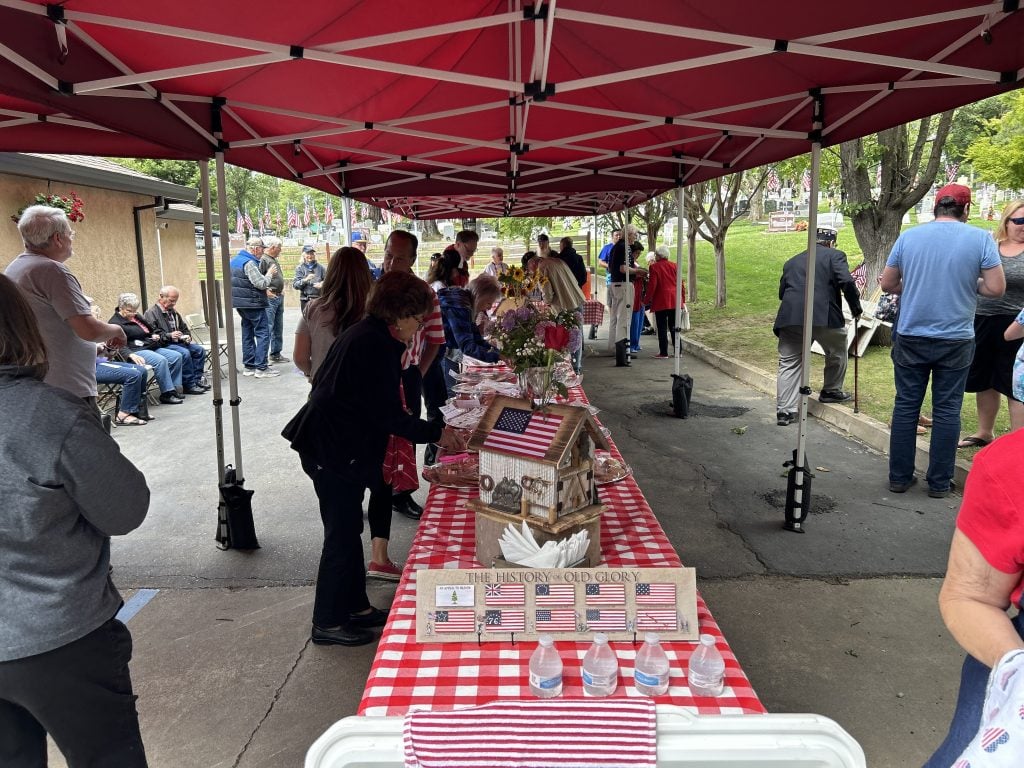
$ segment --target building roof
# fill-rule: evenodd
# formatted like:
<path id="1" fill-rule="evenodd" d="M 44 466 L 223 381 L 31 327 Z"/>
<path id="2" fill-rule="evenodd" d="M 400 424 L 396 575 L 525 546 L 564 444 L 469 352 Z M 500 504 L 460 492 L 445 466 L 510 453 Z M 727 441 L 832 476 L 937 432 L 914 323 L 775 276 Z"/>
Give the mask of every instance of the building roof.
<path id="1" fill-rule="evenodd" d="M 535 410 L 524 400 L 498 395 L 488 408 L 468 443 L 468 449 L 480 452 L 492 452 L 536 461 L 543 464 L 559 465 L 582 431 L 586 430 L 598 448 L 609 449 L 609 444 L 587 408 L 570 405 L 550 404 L 542 409 Z"/>
<path id="2" fill-rule="evenodd" d="M 164 198 L 191 203 L 196 200 L 198 193 L 196 189 L 166 181 L 125 167 L 105 158 L 80 155 L 62 155 L 38 153 L 0 153 L 0 173 L 30 177 Z"/>

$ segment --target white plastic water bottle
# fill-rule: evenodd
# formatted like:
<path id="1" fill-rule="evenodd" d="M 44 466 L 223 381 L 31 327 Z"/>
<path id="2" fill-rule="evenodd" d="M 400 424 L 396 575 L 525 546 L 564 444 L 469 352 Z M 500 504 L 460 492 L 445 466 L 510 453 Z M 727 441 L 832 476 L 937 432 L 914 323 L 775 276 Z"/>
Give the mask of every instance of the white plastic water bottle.
<path id="1" fill-rule="evenodd" d="M 715 646 L 715 638 L 708 634 L 700 634 L 700 643 L 689 659 L 688 670 L 688 686 L 693 694 L 707 696 L 718 696 L 723 692 L 724 684 L 725 663 L 721 654 Z"/>
<path id="2" fill-rule="evenodd" d="M 607 634 L 596 633 L 591 646 L 585 654 L 582 664 L 582 676 L 584 692 L 589 695 L 600 697 L 611 695 L 616 689 L 618 684 L 618 662 L 614 653 L 608 644 Z"/>
<path id="3" fill-rule="evenodd" d="M 561 695 L 562 689 L 562 677 L 563 665 L 557 650 L 550 635 L 543 635 L 538 638 L 538 645 L 530 659 L 529 666 L 529 681 L 531 692 L 539 698 L 551 698 Z"/>
<path id="4" fill-rule="evenodd" d="M 634 682 L 636 690 L 643 695 L 652 696 L 665 694 L 669 686 L 669 660 L 661 646 L 659 635 L 650 632 L 645 635 L 645 642 L 636 656 L 634 668 Z"/>

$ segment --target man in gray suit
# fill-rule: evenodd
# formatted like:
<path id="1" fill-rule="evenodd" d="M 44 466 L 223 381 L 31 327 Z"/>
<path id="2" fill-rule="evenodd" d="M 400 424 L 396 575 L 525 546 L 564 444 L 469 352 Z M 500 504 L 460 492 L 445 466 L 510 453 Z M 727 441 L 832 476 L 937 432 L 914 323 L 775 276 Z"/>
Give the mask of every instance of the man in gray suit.
<path id="1" fill-rule="evenodd" d="M 848 345 L 840 294 L 844 295 L 854 319 L 862 313 L 856 282 L 849 272 L 846 253 L 834 248 L 837 236 L 836 229 L 818 228 L 816 234 L 817 243 L 814 281 L 815 287 L 812 326 L 812 337 L 825 351 L 824 385 L 818 400 L 824 403 L 840 403 L 851 399 L 851 395 L 843 390 L 848 358 Z M 777 383 L 777 424 L 784 427 L 796 420 L 801 372 L 807 255 L 805 251 L 788 260 L 784 265 L 779 290 L 780 305 L 773 329 L 778 338 L 779 364 Z"/>

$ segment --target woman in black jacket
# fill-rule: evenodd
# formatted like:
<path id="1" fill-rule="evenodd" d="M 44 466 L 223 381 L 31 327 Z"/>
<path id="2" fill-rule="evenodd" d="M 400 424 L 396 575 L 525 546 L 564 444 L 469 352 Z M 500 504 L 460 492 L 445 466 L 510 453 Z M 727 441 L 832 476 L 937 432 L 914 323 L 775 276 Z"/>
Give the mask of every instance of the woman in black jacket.
<path id="1" fill-rule="evenodd" d="M 402 353 L 432 307 L 432 291 L 422 280 L 407 272 L 388 272 L 377 282 L 367 305 L 367 317 L 344 331 L 337 339 L 318 370 L 309 400 L 281 433 L 300 455 L 303 469 L 312 478 L 319 502 L 325 537 L 318 573 L 313 615 L 312 641 L 318 644 L 361 645 L 374 641 L 369 628 L 384 626 L 389 611 L 370 606 L 365 587 L 365 568 L 361 536 L 363 528 L 362 500 L 366 489 L 380 483 L 388 436 L 394 434 L 416 443 L 437 442 L 443 424 L 416 419 L 403 408 L 399 393 Z"/>
<path id="2" fill-rule="evenodd" d="M 183 388 L 183 360 L 184 354 L 166 346 L 170 339 L 158 329 L 148 325 L 138 313 L 140 302 L 138 296 L 133 293 L 121 293 L 118 298 L 118 307 L 108 322 L 120 326 L 124 331 L 127 338 L 126 351 L 141 357 L 150 365 L 154 367 L 161 391 L 160 402 L 164 404 L 179 404 L 184 401 L 178 396 L 178 392 L 189 394 L 206 394 L 204 389 Z M 169 373 L 169 377 L 161 373 L 161 361 L 166 361 Z"/>

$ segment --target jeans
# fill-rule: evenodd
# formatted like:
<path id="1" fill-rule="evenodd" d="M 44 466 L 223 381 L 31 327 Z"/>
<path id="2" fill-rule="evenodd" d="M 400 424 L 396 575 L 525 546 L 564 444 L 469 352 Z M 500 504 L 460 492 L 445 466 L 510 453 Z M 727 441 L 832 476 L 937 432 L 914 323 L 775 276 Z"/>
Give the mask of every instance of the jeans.
<path id="1" fill-rule="evenodd" d="M 184 381 L 185 360 L 189 357 L 187 354 L 170 347 L 163 347 L 153 350 L 156 354 L 164 358 L 168 363 L 175 389 L 182 389 Z"/>
<path id="2" fill-rule="evenodd" d="M 270 337 L 269 355 L 273 356 L 277 356 L 281 354 L 283 347 L 283 333 L 284 299 L 282 294 L 268 299 L 270 300 L 266 309 L 266 313 Z"/>
<path id="3" fill-rule="evenodd" d="M 137 414 L 141 401 L 145 391 L 148 377 L 148 371 L 145 366 L 128 363 L 112 361 L 96 362 L 96 377 L 97 383 L 110 384 L 118 384 L 122 386 L 119 402 L 118 411 L 130 414 Z"/>
<path id="4" fill-rule="evenodd" d="M 952 721 L 946 738 L 929 760 L 925 763 L 924 768 L 949 768 L 964 750 L 978 731 L 981 721 L 982 709 L 990 668 L 967 654 L 962 667 L 960 687 Z M 1011 621 L 1019 636 L 1024 637 L 1024 613 L 1020 613 Z"/>
<path id="5" fill-rule="evenodd" d="M 200 345 L 188 343 L 190 344 L 172 344 L 167 347 L 181 354 L 183 366 L 182 372 L 183 382 L 186 387 L 196 387 L 201 383 L 205 365 L 205 349 Z"/>
<path id="6" fill-rule="evenodd" d="M 317 496 L 324 530 L 324 542 L 318 570 L 312 621 L 315 626 L 326 628 L 347 624 L 351 614 L 360 612 L 371 606 L 366 593 L 365 566 L 361 536 L 363 529 L 362 499 L 367 485 L 356 477 L 355 469 L 350 468 L 341 473 L 336 473 L 317 465 L 306 457 L 301 456 L 303 469 L 312 478 Z"/>
<path id="7" fill-rule="evenodd" d="M 640 339 L 643 328 L 645 313 L 642 307 L 639 309 L 635 309 L 632 313 L 630 331 L 630 347 L 631 351 L 640 351 Z"/>
<path id="8" fill-rule="evenodd" d="M 182 382 L 182 359 L 180 355 L 174 355 L 173 360 L 160 354 L 153 350 L 135 350 L 131 353 L 141 357 L 152 367 L 161 393 L 175 392 L 176 387 Z"/>
<path id="9" fill-rule="evenodd" d="M 268 366 L 270 331 L 267 311 L 263 308 L 241 308 L 236 309 L 241 319 L 241 338 L 243 357 L 243 364 L 246 369 L 254 369 L 265 370 Z"/>
<path id="10" fill-rule="evenodd" d="M 126 627 L 116 619 L 112 618 L 83 637 L 50 651 L 24 658 L 0 662 L 0 764 L 6 768 L 37 768 L 47 764 L 47 733 L 51 736 L 70 766 L 117 766 L 121 768 L 143 768 L 147 765 L 128 665 L 132 655 L 132 638 Z"/>
<path id="11" fill-rule="evenodd" d="M 917 436 L 916 431 L 925 392 L 931 377 L 933 425 L 931 431 L 928 468 L 926 478 L 930 490 L 947 491 L 953 476 L 960 426 L 960 416 L 965 386 L 973 355 L 973 339 L 948 339 L 907 336 L 894 333 L 891 357 L 893 361 L 896 395 L 891 424 L 889 478 L 891 484 L 906 484 L 913 478 Z"/>

